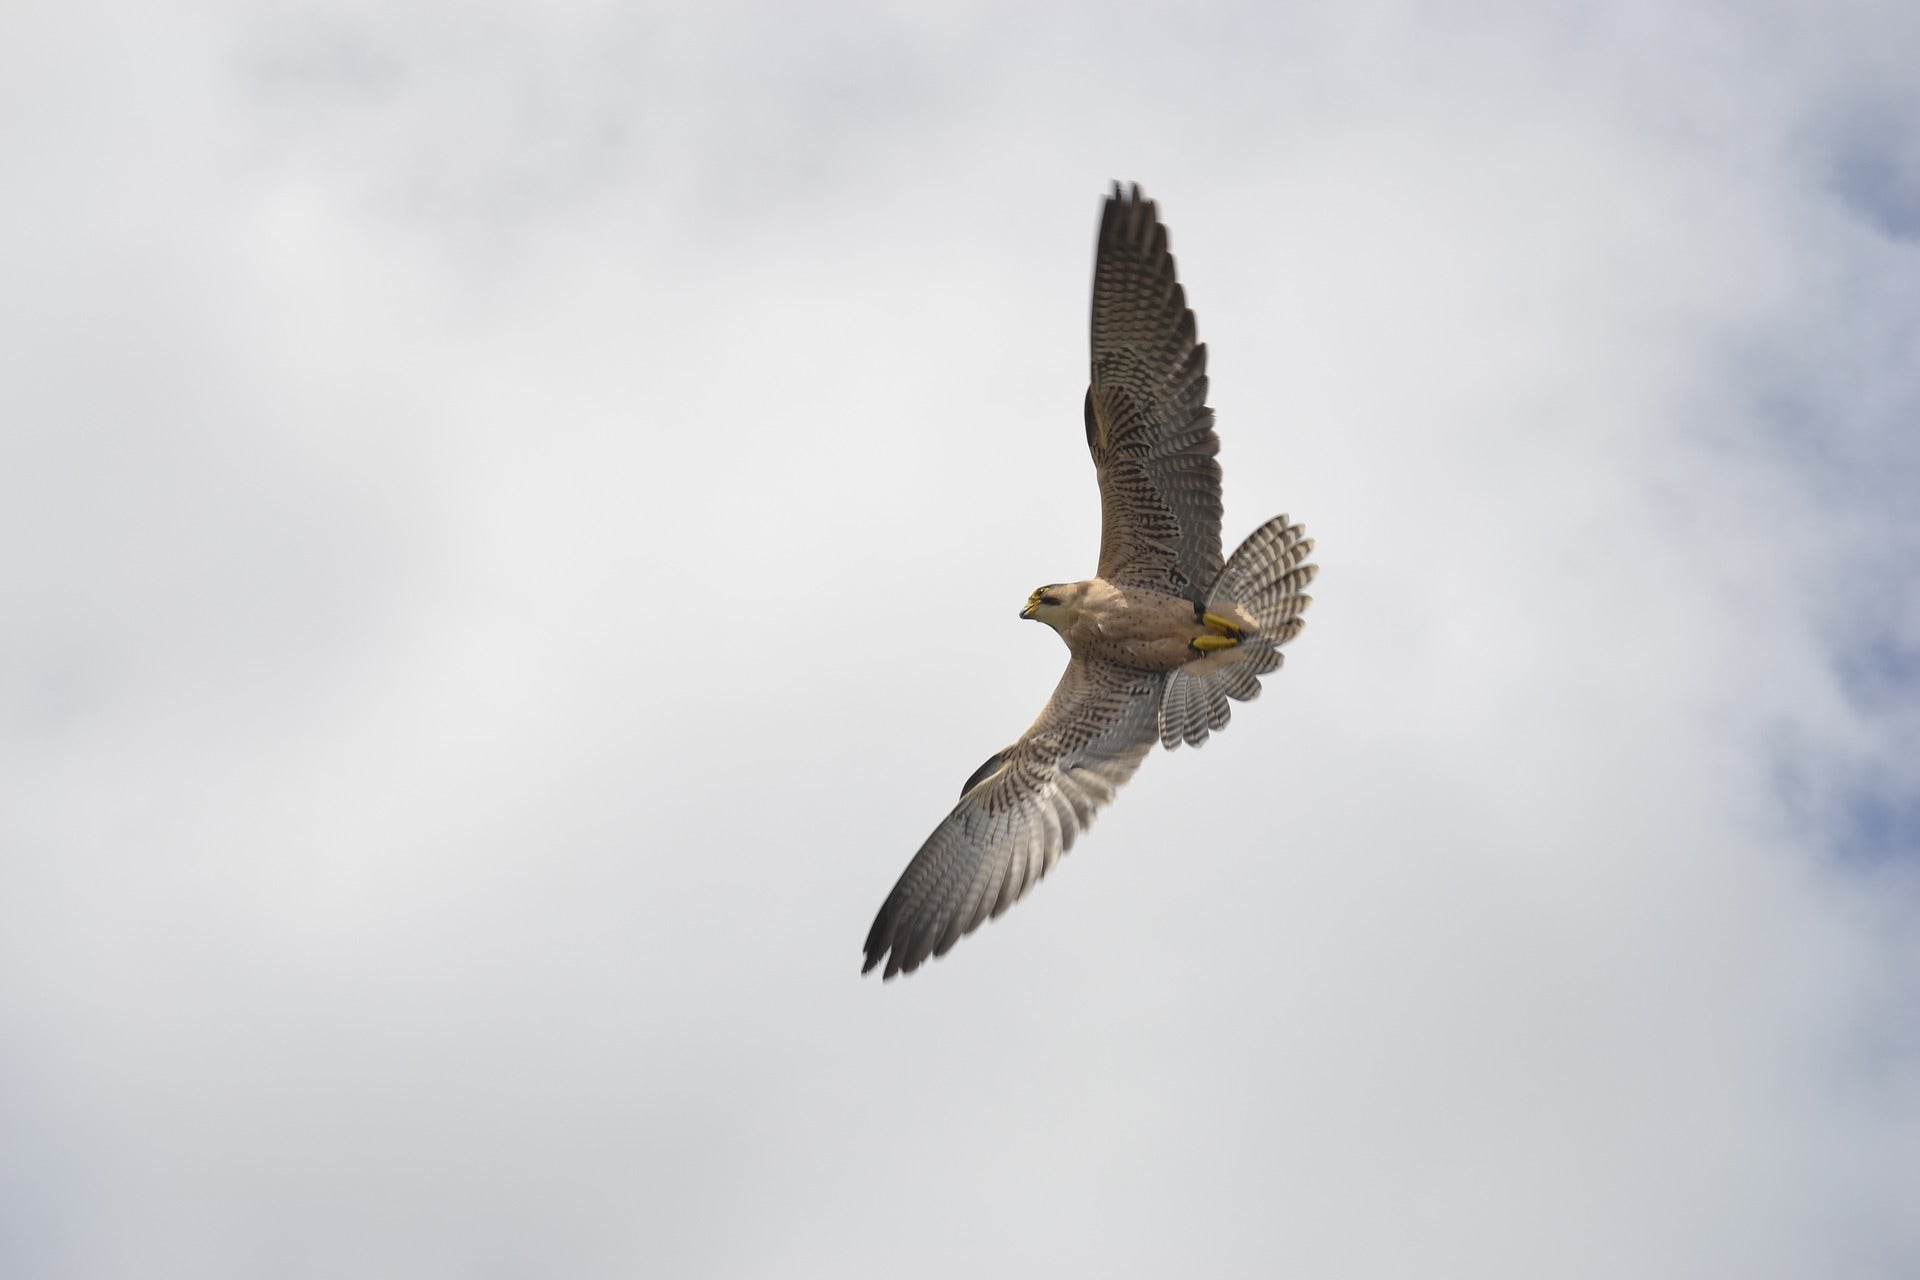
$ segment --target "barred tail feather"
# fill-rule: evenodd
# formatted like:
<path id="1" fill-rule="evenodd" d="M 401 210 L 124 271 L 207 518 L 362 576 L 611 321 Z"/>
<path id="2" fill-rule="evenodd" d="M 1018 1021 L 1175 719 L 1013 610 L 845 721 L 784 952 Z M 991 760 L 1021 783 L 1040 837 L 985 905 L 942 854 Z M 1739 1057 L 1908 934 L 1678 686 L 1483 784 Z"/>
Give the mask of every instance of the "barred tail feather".
<path id="1" fill-rule="evenodd" d="M 1261 526 L 1236 550 L 1214 584 L 1208 605 L 1217 612 L 1222 605 L 1236 606 L 1277 646 L 1296 635 L 1304 621 L 1299 617 L 1312 602 L 1305 592 L 1317 572 L 1317 567 L 1304 561 L 1315 545 L 1299 524 L 1290 524 L 1284 514 Z"/>
<path id="2" fill-rule="evenodd" d="M 1183 742 L 1198 747 L 1230 721 L 1229 700 L 1249 701 L 1260 695 L 1259 677 L 1280 668 L 1284 655 L 1278 650 L 1300 632 L 1311 597 L 1304 593 L 1318 569 L 1305 561 L 1314 544 L 1301 527 L 1280 516 L 1260 527 L 1233 553 L 1209 593 L 1208 610 L 1228 617 L 1236 613 L 1252 624 L 1240 645 L 1217 651 L 1170 674 L 1161 703 L 1159 725 L 1163 746 L 1173 750 Z"/>

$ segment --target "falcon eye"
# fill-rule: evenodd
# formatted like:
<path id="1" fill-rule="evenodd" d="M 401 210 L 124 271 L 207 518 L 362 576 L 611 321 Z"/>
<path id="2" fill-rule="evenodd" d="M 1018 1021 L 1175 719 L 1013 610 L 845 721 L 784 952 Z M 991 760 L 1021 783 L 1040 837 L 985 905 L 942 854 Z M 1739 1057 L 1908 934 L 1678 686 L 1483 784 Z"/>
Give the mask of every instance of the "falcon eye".
<path id="1" fill-rule="evenodd" d="M 1061 603 L 1060 598 L 1050 594 L 1041 596 L 1041 603 L 1051 606 L 1056 606 Z"/>

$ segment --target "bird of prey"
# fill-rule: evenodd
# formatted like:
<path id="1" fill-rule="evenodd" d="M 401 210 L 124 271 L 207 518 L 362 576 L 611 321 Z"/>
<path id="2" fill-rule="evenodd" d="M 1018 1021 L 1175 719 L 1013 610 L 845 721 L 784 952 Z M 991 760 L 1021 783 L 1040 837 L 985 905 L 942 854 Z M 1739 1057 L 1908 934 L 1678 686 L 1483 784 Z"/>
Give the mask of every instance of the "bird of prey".
<path id="1" fill-rule="evenodd" d="M 913 970 L 1016 902 L 1054 866 L 1159 741 L 1168 749 L 1201 743 L 1229 722 L 1229 701 L 1256 698 L 1262 677 L 1281 666 L 1280 648 L 1300 631 L 1315 567 L 1305 561 L 1314 543 L 1283 515 L 1262 525 L 1223 561 L 1218 440 L 1207 398 L 1206 360 L 1153 202 L 1117 184 L 1105 203 L 1097 244 L 1091 316 L 1091 383 L 1084 400 L 1085 431 L 1101 494 L 1103 530 L 1095 578 L 1040 587 L 1030 595 L 1019 616 L 1051 625 L 1071 651 L 1067 668 L 1046 707 L 1016 742 L 991 756 L 964 783 L 959 803 L 923 844 L 882 906 L 865 943 L 864 974 L 885 960 L 885 978 Z"/>

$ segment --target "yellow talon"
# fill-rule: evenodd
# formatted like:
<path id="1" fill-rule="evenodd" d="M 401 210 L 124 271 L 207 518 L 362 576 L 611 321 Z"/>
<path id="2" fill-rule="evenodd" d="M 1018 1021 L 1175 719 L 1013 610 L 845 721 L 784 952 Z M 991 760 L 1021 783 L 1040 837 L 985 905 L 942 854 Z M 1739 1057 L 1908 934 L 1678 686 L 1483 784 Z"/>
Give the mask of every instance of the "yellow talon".
<path id="1" fill-rule="evenodd" d="M 1236 623 L 1219 615 L 1208 612 L 1203 614 L 1201 620 L 1202 624 L 1226 636 L 1231 637 L 1236 640 L 1242 636 L 1242 628 Z"/>
<path id="2" fill-rule="evenodd" d="M 1236 636 L 1227 636 L 1207 634 L 1196 637 L 1190 641 L 1190 647 L 1199 652 L 1206 653 L 1236 646 L 1241 642 Z"/>

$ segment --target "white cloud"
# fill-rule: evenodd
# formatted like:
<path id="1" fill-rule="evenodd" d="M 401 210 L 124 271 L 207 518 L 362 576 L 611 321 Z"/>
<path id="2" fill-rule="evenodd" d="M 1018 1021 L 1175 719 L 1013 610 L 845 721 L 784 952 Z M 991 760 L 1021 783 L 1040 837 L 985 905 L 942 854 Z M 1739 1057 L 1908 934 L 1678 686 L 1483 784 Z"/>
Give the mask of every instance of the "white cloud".
<path id="1" fill-rule="evenodd" d="M 6 55 L 4 262 L 0 732 L 0 1269 L 11 1275 L 776 1275 L 1051 1267 L 1073 1274 L 1881 1275 L 1912 1269 L 1920 1246 L 1901 1194 L 1919 1178 L 1913 657 L 1915 246 L 1904 227 L 1914 24 L 1900 9 L 1458 11 L 1443 25 L 1402 8 L 1009 11 L 942 19 L 848 6 L 808 20 L 742 5 L 696 20 L 589 5 L 477 13 L 350 5 L 220 9 L 165 26 L 107 7 L 119 39 L 49 8 Z M 1047 887 L 925 973 L 885 988 L 854 976 L 869 914 L 970 769 L 1040 706 L 1062 652 L 1012 615 L 1031 585 L 1088 571 L 1098 512 L 1077 425 L 1095 197 L 1116 176 L 1160 196 L 1216 378 L 1231 538 L 1285 509 L 1320 537 L 1321 601 L 1285 672 L 1206 751 L 1154 759 Z"/>

